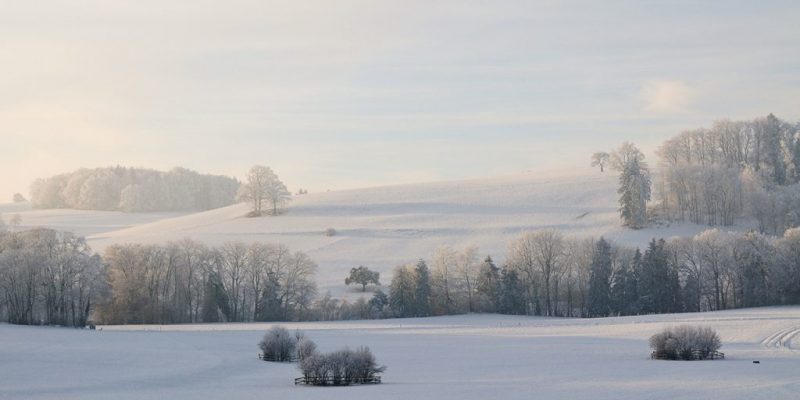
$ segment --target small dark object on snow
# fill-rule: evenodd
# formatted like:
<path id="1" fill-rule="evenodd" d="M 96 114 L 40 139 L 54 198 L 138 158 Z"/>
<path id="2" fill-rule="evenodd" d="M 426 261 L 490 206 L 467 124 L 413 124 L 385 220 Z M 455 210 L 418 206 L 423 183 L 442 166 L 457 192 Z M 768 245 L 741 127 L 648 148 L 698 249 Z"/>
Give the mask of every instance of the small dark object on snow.
<path id="1" fill-rule="evenodd" d="M 753 364 L 760 364 L 760 361 L 756 360 L 755 361 L 754 359 Z"/>

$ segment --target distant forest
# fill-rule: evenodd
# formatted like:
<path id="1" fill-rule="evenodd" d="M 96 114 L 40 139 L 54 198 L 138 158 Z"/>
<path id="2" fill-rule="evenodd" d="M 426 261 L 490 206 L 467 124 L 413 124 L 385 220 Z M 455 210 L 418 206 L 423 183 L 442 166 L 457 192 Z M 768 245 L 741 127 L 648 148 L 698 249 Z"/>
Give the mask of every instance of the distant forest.
<path id="1" fill-rule="evenodd" d="M 184 168 L 175 168 L 167 172 L 140 168 L 128 168 L 117 166 L 104 168 L 84 169 L 43 179 L 36 180 L 31 187 L 31 202 L 35 208 L 68 208 L 94 210 L 136 212 L 208 210 L 234 204 L 240 183 L 237 179 L 226 176 L 203 174 Z"/>

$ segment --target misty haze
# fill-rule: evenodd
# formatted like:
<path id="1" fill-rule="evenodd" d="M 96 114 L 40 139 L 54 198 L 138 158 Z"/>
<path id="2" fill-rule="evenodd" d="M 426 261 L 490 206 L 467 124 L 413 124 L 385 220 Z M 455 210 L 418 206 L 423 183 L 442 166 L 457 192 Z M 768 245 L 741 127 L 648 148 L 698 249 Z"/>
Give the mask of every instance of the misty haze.
<path id="1" fill-rule="evenodd" d="M 790 1 L 509 1 L 485 2 L 363 1 L 77 2 L 5 3 L 0 23 L 0 193 L 0 399 L 749 399 L 796 399 L 800 389 L 800 4 Z"/>

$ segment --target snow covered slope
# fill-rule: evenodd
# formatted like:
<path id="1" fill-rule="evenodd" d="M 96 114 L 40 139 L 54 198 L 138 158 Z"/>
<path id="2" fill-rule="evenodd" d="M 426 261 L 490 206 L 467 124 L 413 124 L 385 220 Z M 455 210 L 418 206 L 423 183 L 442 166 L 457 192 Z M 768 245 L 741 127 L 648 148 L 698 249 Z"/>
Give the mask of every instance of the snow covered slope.
<path id="1" fill-rule="evenodd" d="M 234 240 L 276 242 L 309 253 L 320 266 L 317 278 L 323 291 L 330 290 L 337 296 L 346 291 L 343 280 L 350 268 L 363 264 L 384 274 L 384 282 L 394 266 L 430 257 L 436 247 L 478 245 L 481 254 L 489 254 L 502 264 L 508 243 L 523 231 L 554 227 L 566 235 L 597 237 L 601 236 L 626 244 L 644 246 L 651 238 L 695 234 L 706 227 L 691 225 L 653 228 L 636 231 L 620 228 L 617 211 L 616 174 L 588 169 L 534 172 L 494 178 L 401 185 L 311 194 L 294 197 L 288 214 L 279 217 L 245 218 L 248 208 L 243 204 L 197 213 L 131 213 L 72 210 L 32 210 L 27 203 L 0 205 L 0 210 L 7 222 L 14 213 L 22 217 L 22 228 L 40 226 L 73 231 L 88 238 L 93 248 L 102 252 L 109 244 L 130 242 L 155 243 L 191 238 L 215 245 Z M 336 230 L 336 236 L 325 236 L 324 231 L 330 227 Z"/>
<path id="2" fill-rule="evenodd" d="M 295 196 L 288 214 L 279 217 L 243 218 L 248 206 L 244 204 L 154 222 L 112 232 L 97 233 L 89 238 L 94 249 L 100 250 L 113 243 L 130 242 L 157 243 L 189 237 L 211 244 L 219 244 L 233 240 L 278 242 L 309 253 L 320 266 L 318 280 L 324 290 L 329 289 L 336 293 L 344 291 L 343 279 L 352 266 L 366 265 L 385 274 L 394 266 L 430 257 L 435 248 L 442 245 L 461 246 L 476 244 L 483 254 L 490 254 L 502 263 L 508 242 L 524 231 L 553 227 L 567 235 L 605 237 L 627 244 L 643 245 L 654 236 L 668 236 L 698 233 L 704 227 L 688 226 L 634 231 L 620 228 L 617 211 L 616 175 L 588 169 L 579 171 L 533 172 L 497 178 L 401 185 Z M 322 233 L 328 228 L 336 229 L 336 236 L 328 237 Z"/>
<path id="3" fill-rule="evenodd" d="M 17 399 L 356 399 L 711 399 L 795 400 L 800 392 L 800 307 L 776 307 L 704 313 L 593 319 L 566 319 L 488 315 L 472 315 L 416 319 L 288 324 L 289 328 L 300 328 L 325 351 L 367 344 L 387 368 L 382 385 L 328 388 L 296 387 L 292 380 L 299 374 L 294 364 L 259 362 L 256 344 L 269 324 L 234 324 L 154 326 L 107 326 L 101 331 L 0 325 L 0 398 Z M 715 327 L 723 341 L 724 360 L 687 362 L 650 360 L 647 338 L 665 326 L 687 323 Z"/>
<path id="4" fill-rule="evenodd" d="M 119 230 L 129 227 L 184 215 L 186 212 L 134 213 L 126 213 L 114 211 L 75 210 L 69 209 L 33 209 L 28 202 L 0 204 L 0 213 L 7 225 L 13 215 L 19 215 L 21 219 L 19 229 L 28 229 L 38 227 L 43 227 L 65 231 L 70 231 L 82 236 L 86 236 Z"/>

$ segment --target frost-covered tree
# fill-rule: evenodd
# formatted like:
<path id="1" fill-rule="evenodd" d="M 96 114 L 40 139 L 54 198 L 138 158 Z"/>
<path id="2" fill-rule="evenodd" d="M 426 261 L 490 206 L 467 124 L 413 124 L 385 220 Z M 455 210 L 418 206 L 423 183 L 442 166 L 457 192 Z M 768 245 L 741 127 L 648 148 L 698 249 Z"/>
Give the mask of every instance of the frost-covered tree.
<path id="1" fill-rule="evenodd" d="M 99 301 L 100 293 L 103 288 L 103 265 L 100 257 L 93 253 L 83 238 L 78 237 L 71 233 L 59 232 L 47 229 L 34 229 L 28 231 L 0 233 L 0 318 L 15 324 L 42 324 L 84 327 Z"/>
<path id="2" fill-rule="evenodd" d="M 273 326 L 264 336 L 258 345 L 262 352 L 262 359 L 265 361 L 274 361 L 281 362 L 292 361 L 297 354 L 296 350 L 297 348 L 298 340 L 296 336 L 291 334 L 287 329 L 281 326 Z"/>
<path id="3" fill-rule="evenodd" d="M 589 302 L 590 306 L 588 311 L 589 317 L 601 317 L 608 316 L 611 309 L 611 295 L 610 290 L 612 262 L 611 255 L 611 246 L 601 237 L 596 243 L 590 268 L 589 287 Z"/>
<path id="4" fill-rule="evenodd" d="M 345 280 L 345 285 L 357 284 L 362 286 L 362 292 L 366 292 L 366 286 L 371 283 L 376 285 L 380 285 L 379 279 L 380 275 L 378 272 L 369 270 L 370 269 L 362 265 L 356 268 L 351 268 L 349 276 Z"/>
<path id="5" fill-rule="evenodd" d="M 476 284 L 480 270 L 480 265 L 478 262 L 478 248 L 475 246 L 467 246 L 458 253 L 456 257 L 456 263 L 457 279 L 459 283 L 460 291 L 466 298 L 466 307 L 468 312 L 472 312 L 476 309 L 474 300 Z"/>
<path id="6" fill-rule="evenodd" d="M 501 272 L 501 282 L 502 290 L 500 298 L 500 311 L 505 314 L 520 315 L 525 314 L 527 310 L 526 297 L 526 290 L 523 282 L 515 269 L 504 268 Z"/>
<path id="7" fill-rule="evenodd" d="M 666 241 L 653 239 L 644 253 L 642 259 L 641 273 L 639 279 L 639 292 L 641 308 L 641 312 L 646 314 L 655 313 L 667 313 L 680 311 L 679 306 L 680 302 L 679 293 L 680 289 L 677 269 L 670 262 L 670 255 L 666 247 Z"/>
<path id="8" fill-rule="evenodd" d="M 421 259 L 419 259 L 414 269 L 414 309 L 413 314 L 419 317 L 423 317 L 431 315 L 431 293 L 430 272 L 425 261 Z"/>
<path id="9" fill-rule="evenodd" d="M 317 347 L 316 343 L 309 339 L 302 336 L 297 343 L 297 359 L 301 361 L 301 362 L 309 357 L 314 356 L 317 352 Z"/>
<path id="10" fill-rule="evenodd" d="M 800 304 L 800 228 L 794 228 L 786 231 L 784 235 L 777 243 L 777 252 L 772 271 L 772 279 L 776 284 L 778 302 L 782 304 Z"/>
<path id="11" fill-rule="evenodd" d="M 561 277 L 565 270 L 565 241 L 562 234 L 551 229 L 524 233 L 510 244 L 509 248 L 508 265 L 519 270 L 526 278 L 526 284 L 529 288 L 529 302 L 539 304 L 541 296 L 541 303 L 544 307 L 543 314 L 549 316 L 555 315 L 558 302 L 558 291 L 557 286 Z"/>
<path id="12" fill-rule="evenodd" d="M 591 166 L 600 168 L 601 173 L 604 172 L 605 168 L 610 163 L 611 157 L 609 153 L 605 152 L 597 152 L 592 154 Z"/>
<path id="13" fill-rule="evenodd" d="M 432 295 L 432 302 L 436 313 L 445 314 L 455 313 L 458 308 L 458 296 L 456 282 L 456 260 L 457 254 L 455 250 L 448 246 L 440 246 L 434 252 L 432 259 L 431 277 Z"/>
<path id="14" fill-rule="evenodd" d="M 771 303 L 772 291 L 769 284 L 770 276 L 770 266 L 773 262 L 774 250 L 766 237 L 755 232 L 749 232 L 736 239 L 733 249 L 733 255 L 735 262 L 735 272 L 738 289 L 736 295 L 737 307 L 754 307 L 766 305 Z"/>
<path id="15" fill-rule="evenodd" d="M 241 187 L 238 195 L 239 201 L 247 201 L 252 203 L 252 207 L 251 216 L 260 216 L 264 214 L 264 202 L 269 205 L 271 215 L 277 215 L 280 208 L 286 205 L 292 196 L 284 184 L 272 170 L 271 168 L 259 165 L 254 165 L 248 172 L 245 183 Z"/>
<path id="16" fill-rule="evenodd" d="M 372 298 L 370 299 L 368 304 L 370 308 L 371 314 L 371 318 L 380 318 L 384 317 L 386 309 L 390 304 L 390 299 L 383 291 L 379 290 L 374 293 Z"/>
<path id="17" fill-rule="evenodd" d="M 415 305 L 415 276 L 411 266 L 399 266 L 393 270 L 393 276 L 389 288 L 389 303 L 390 307 L 396 316 L 401 317 L 413 316 Z"/>
<path id="18" fill-rule="evenodd" d="M 502 285 L 500 278 L 500 269 L 495 264 L 491 256 L 487 256 L 480 266 L 476 282 L 476 293 L 478 297 L 479 311 L 488 312 L 495 312 L 499 310 Z"/>
<path id="19" fill-rule="evenodd" d="M 624 226 L 638 229 L 647 225 L 647 203 L 651 197 L 651 184 L 649 171 L 644 160 L 644 155 L 633 144 L 625 142 L 612 156 L 612 165 L 620 172 L 618 194 L 619 192 L 620 215 Z"/>

